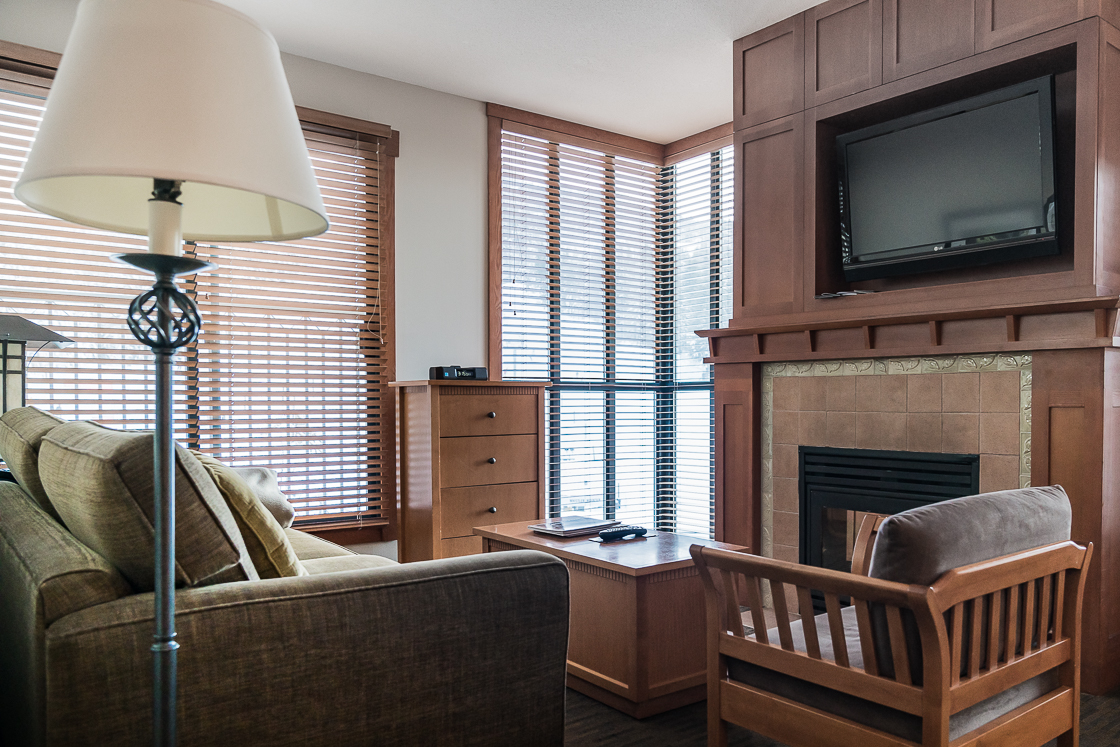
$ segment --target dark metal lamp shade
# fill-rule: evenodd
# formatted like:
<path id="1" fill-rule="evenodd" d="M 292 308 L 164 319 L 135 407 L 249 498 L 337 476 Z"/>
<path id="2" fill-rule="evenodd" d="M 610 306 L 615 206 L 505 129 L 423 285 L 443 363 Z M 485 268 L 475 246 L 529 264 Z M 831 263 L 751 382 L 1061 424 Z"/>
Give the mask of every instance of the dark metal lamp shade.
<path id="1" fill-rule="evenodd" d="M 72 340 L 18 316 L 10 315 L 0 315 L 0 413 L 16 408 L 24 406 L 26 383 L 26 354 L 29 343 L 36 350 L 48 346 L 59 348 L 72 344 Z"/>

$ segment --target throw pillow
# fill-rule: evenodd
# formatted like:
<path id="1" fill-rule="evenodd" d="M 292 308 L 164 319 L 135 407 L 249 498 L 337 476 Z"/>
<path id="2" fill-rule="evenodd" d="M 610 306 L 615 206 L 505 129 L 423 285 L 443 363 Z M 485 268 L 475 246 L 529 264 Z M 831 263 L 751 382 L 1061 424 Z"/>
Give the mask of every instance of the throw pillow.
<path id="1" fill-rule="evenodd" d="M 0 455 L 20 486 L 54 519 L 61 522 L 61 518 L 49 498 L 39 477 L 38 464 L 40 446 L 45 435 L 65 421 L 33 407 L 23 407 L 10 410 L 0 417 Z"/>
<path id="2" fill-rule="evenodd" d="M 43 438 L 39 456 L 39 476 L 48 495 L 67 528 L 83 543 L 106 558 L 129 580 L 137 591 L 154 590 L 154 437 L 153 433 L 118 431 L 87 422 L 71 422 L 57 426 Z M 259 579 L 233 515 L 203 465 L 187 450 L 176 446 L 175 473 L 176 583 L 181 586 L 204 586 L 228 582 Z"/>
<path id="3" fill-rule="evenodd" d="M 279 523 L 267 509 L 250 485 L 232 468 L 205 454 L 194 452 L 210 476 L 232 511 L 256 570 L 262 579 L 307 575 Z"/>
<path id="4" fill-rule="evenodd" d="M 263 467 L 254 467 L 238 468 L 233 469 L 253 490 L 259 500 L 284 529 L 292 527 L 295 515 L 295 509 L 280 489 L 277 478 L 277 473 L 271 469 Z"/>

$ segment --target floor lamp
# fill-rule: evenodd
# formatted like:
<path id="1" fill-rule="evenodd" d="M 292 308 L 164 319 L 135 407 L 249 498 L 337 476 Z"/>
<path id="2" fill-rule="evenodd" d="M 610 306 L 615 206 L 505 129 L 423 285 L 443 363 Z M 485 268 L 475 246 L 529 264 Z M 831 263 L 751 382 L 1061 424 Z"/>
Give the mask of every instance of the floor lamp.
<path id="1" fill-rule="evenodd" d="M 329 224 L 273 36 L 252 19 L 212 0 L 82 0 L 46 105 L 45 115 L 14 194 L 32 208 L 76 223 L 119 232 L 149 235 L 149 253 L 119 255 L 118 259 L 155 275 L 153 288 L 135 299 L 129 309 L 129 327 L 137 338 L 152 349 L 156 361 L 155 522 L 154 742 L 158 745 L 173 746 L 176 735 L 176 648 L 174 621 L 174 461 L 172 419 L 172 358 L 176 350 L 195 341 L 202 323 L 195 302 L 175 286 L 175 277 L 211 267 L 208 263 L 180 256 L 183 240 L 228 241 L 284 240 L 320 234 Z"/>

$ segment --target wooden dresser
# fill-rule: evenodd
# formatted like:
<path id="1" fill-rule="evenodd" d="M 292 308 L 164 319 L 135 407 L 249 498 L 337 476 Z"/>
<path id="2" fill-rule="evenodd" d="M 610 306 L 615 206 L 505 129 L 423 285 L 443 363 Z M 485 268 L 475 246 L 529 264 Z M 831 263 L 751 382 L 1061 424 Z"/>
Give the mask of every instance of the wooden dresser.
<path id="1" fill-rule="evenodd" d="M 544 452 L 544 382 L 422 381 L 391 383 L 396 390 L 400 468 L 400 561 L 407 562 L 483 552 L 482 538 L 472 534 L 473 527 L 541 518 L 544 510 L 545 469 Z"/>

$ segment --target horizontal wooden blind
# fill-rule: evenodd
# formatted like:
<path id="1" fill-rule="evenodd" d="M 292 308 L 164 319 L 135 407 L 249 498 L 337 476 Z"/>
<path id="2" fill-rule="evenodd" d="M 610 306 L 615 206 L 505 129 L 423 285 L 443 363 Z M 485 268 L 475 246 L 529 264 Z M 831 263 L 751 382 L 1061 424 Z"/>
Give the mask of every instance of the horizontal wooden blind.
<path id="1" fill-rule="evenodd" d="M 292 242 L 194 246 L 194 256 L 218 264 L 218 270 L 197 275 L 192 286 L 206 325 L 191 361 L 188 380 L 195 396 L 189 424 L 201 450 L 233 465 L 269 466 L 282 475 L 282 486 L 304 523 L 382 523 L 384 511 L 382 443 L 392 438 L 391 421 L 383 431 L 386 379 L 385 333 L 380 314 L 379 230 L 379 143 L 308 132 L 307 143 L 332 226 L 324 235 Z"/>
<path id="2" fill-rule="evenodd" d="M 504 127 L 501 137 L 502 283 L 502 373 L 505 378 L 547 380 L 549 513 L 584 513 L 709 536 L 713 532 L 712 415 L 710 371 L 702 361 L 707 352 L 694 330 L 718 325 L 730 285 L 731 231 L 730 148 L 667 167 L 595 149 L 587 141 L 514 125 Z"/>
<path id="3" fill-rule="evenodd" d="M 619 390 L 654 385 L 656 376 L 655 268 L 651 258 L 656 234 L 657 165 L 507 130 L 502 137 L 503 290 L 502 307 L 503 377 L 552 380 L 548 397 L 551 512 L 593 513 L 638 522 L 653 523 L 652 480 L 655 453 L 652 441 L 652 395 L 648 392 Z"/>
<path id="4" fill-rule="evenodd" d="M 714 536 L 714 407 L 711 366 L 702 361 L 708 354 L 707 341 L 697 336 L 695 330 L 726 326 L 731 316 L 733 237 L 733 145 L 682 161 L 662 171 L 663 210 L 659 254 L 666 266 L 663 302 L 671 311 L 663 321 L 666 368 L 664 372 L 675 383 L 675 391 L 662 416 L 671 432 L 667 440 L 672 446 L 661 450 L 662 473 L 672 472 L 659 485 L 658 505 L 671 506 L 675 529 L 679 532 Z"/>
<path id="5" fill-rule="evenodd" d="M 151 423 L 153 390 L 151 351 L 136 341 L 126 326 L 127 306 L 134 296 L 150 287 L 150 278 L 109 258 L 115 253 L 146 251 L 145 237 L 110 233 L 73 224 L 31 210 L 14 197 L 12 189 L 22 170 L 42 115 L 46 90 L 21 85 L 18 91 L 0 90 L 0 309 L 5 313 L 20 315 L 74 340 L 75 344 L 62 350 L 44 349 L 28 359 L 27 402 L 68 419 L 94 419 L 108 426 L 142 428 Z M 179 416 L 184 412 L 183 400 L 176 403 Z"/>
<path id="6" fill-rule="evenodd" d="M 386 524 L 382 445 L 392 438 L 391 420 L 382 426 L 388 343 L 382 317 L 381 241 L 378 233 L 382 139 L 311 124 L 304 131 L 332 226 L 327 234 L 298 242 L 187 246 L 187 252 L 220 265 L 181 284 L 196 297 L 205 322 L 199 343 L 176 356 L 176 439 L 235 465 L 274 467 L 302 525 Z M 31 211 L 11 194 L 41 118 L 48 80 L 38 88 L 23 81 L 1 81 L 0 110 L 0 311 L 26 317 L 76 341 L 72 348 L 39 351 L 28 366 L 28 403 L 69 419 L 93 419 L 112 427 L 151 428 L 154 392 L 151 352 L 127 330 L 126 313 L 131 298 L 150 287 L 151 277 L 109 259 L 115 253 L 146 250 L 146 239 L 85 228 Z"/>

